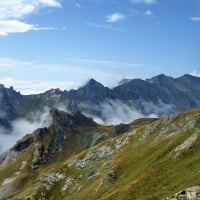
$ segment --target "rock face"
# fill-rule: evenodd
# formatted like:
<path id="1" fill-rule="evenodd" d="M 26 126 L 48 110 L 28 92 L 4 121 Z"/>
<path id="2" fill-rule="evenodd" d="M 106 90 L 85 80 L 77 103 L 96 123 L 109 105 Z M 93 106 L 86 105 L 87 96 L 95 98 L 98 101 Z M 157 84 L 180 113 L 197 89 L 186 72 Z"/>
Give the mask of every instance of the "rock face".
<path id="1" fill-rule="evenodd" d="M 193 186 L 195 187 L 187 188 L 186 189 L 181 191 L 170 197 L 165 199 L 166 200 L 200 200 L 200 186 Z"/>
<path id="2" fill-rule="evenodd" d="M 18 142 L 14 147 L 13 150 L 17 152 L 20 152 L 27 148 L 32 144 L 33 144 L 34 140 L 33 137 L 29 137 L 31 138 L 28 138 Z"/>
<path id="3" fill-rule="evenodd" d="M 33 134 L 27 135 L 19 141 L 14 146 L 9 152 L 4 155 L 0 156 L 0 165 L 4 166 L 14 159 L 9 159 L 9 155 L 18 154 L 22 152 L 27 150 L 29 147 L 34 148 L 33 159 L 32 158 L 31 169 L 37 169 L 42 165 L 46 164 L 52 160 L 56 157 L 62 158 L 63 156 L 68 157 L 72 154 L 95 144 L 101 139 L 101 141 L 112 136 L 110 128 L 110 134 L 103 130 L 97 133 L 95 129 L 99 126 L 90 118 L 88 118 L 79 112 L 71 114 L 55 109 L 50 111 L 52 119 L 52 124 L 48 127 L 42 128 L 35 130 Z M 106 129 L 109 130 L 109 128 Z"/>
<path id="4" fill-rule="evenodd" d="M 15 91 L 14 91 L 12 87 L 8 88 L 5 88 L 1 83 L 0 85 L 0 125 L 6 127 L 6 128 L 10 128 L 10 126 L 9 121 L 14 119 L 19 116 L 18 108 L 22 102 L 23 100 L 23 98 L 21 94 Z"/>
<path id="5" fill-rule="evenodd" d="M 131 130 L 130 126 L 127 124 L 120 124 L 114 127 L 114 135 L 117 135 L 115 136 L 122 134 Z"/>
<path id="6" fill-rule="evenodd" d="M 93 104 L 98 104 L 106 99 L 106 98 L 110 97 L 111 90 L 109 88 L 105 87 L 100 83 L 99 83 L 93 79 L 91 79 L 83 86 L 76 90 L 72 90 L 68 92 L 65 92 L 66 97 L 74 101 L 79 103 L 81 102 L 85 102 Z"/>
<path id="7" fill-rule="evenodd" d="M 84 129 L 85 127 L 90 129 L 97 126 L 97 124 L 91 119 L 86 117 L 79 112 L 77 112 L 73 114 L 66 113 L 62 111 L 55 109 L 51 111 L 52 120 L 52 124 L 49 128 L 45 128 L 36 130 L 34 134 L 35 142 L 35 147 L 34 158 L 32 164 L 32 169 L 37 169 L 40 165 L 45 164 L 53 158 L 55 154 L 65 151 L 64 146 L 66 149 L 66 145 L 72 141 L 73 141 L 79 145 L 83 145 L 82 142 L 76 139 L 78 135 L 83 139 L 85 134 Z M 76 147 L 74 147 L 69 150 L 73 152 L 73 148 L 76 149 Z"/>

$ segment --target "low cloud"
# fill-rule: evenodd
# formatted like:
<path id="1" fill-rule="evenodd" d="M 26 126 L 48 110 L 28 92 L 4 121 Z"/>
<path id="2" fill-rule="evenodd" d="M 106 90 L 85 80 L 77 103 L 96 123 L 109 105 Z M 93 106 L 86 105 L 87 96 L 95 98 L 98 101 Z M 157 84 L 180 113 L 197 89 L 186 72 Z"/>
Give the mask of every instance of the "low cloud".
<path id="1" fill-rule="evenodd" d="M 147 117 L 156 118 L 154 117 L 166 116 L 170 115 L 174 113 L 174 106 L 165 103 L 160 100 L 155 104 L 152 102 L 146 102 L 142 100 L 137 100 L 139 101 L 135 103 L 131 102 L 124 102 L 120 100 L 113 100 L 109 99 L 99 105 L 93 105 L 85 103 L 80 104 L 80 108 L 83 110 L 83 114 L 89 117 L 93 118 L 93 120 L 100 124 L 107 125 L 114 125 L 122 123 L 129 123 L 139 118 Z M 24 119 L 20 118 L 12 122 L 12 127 L 11 131 L 7 130 L 0 126 L 0 153 L 4 152 L 11 147 L 26 134 L 31 133 L 38 128 L 47 127 L 51 124 L 52 120 L 50 114 L 50 109 L 46 107 L 43 110 L 29 114 L 28 119 Z M 66 112 L 69 112 L 66 105 L 63 104 L 59 104 L 54 106 L 55 107 Z M 97 114 L 90 114 L 95 113 Z"/>
<path id="2" fill-rule="evenodd" d="M 98 115 L 91 114 L 91 112 L 85 112 L 84 114 L 89 117 L 93 118 L 94 121 L 101 124 L 108 125 L 124 123 L 129 123 L 139 118 L 148 117 L 153 117 L 166 116 L 171 114 L 174 113 L 174 106 L 172 105 L 166 104 L 160 100 L 155 104 L 152 102 L 146 102 L 140 99 L 137 103 L 133 104 L 132 102 L 127 102 L 125 103 L 120 100 L 108 100 L 98 105 L 90 105 L 84 104 L 80 105 L 86 110 L 92 109 L 94 114 L 96 112 L 102 115 L 101 116 L 100 118 Z"/>
<path id="3" fill-rule="evenodd" d="M 126 18 L 124 14 L 120 13 L 116 13 L 118 12 L 111 14 L 112 15 L 107 15 L 106 18 L 106 22 L 112 23 L 121 21 L 125 19 Z"/>
<path id="4" fill-rule="evenodd" d="M 45 107 L 44 109 L 35 113 L 31 113 L 30 116 L 30 120 L 24 119 L 25 118 L 20 118 L 12 122 L 12 127 L 11 131 L 6 129 L 2 127 L 0 127 L 0 139 L 1 137 L 0 144 L 0 154 L 4 152 L 8 149 L 10 148 L 19 140 L 25 135 L 29 133 L 31 133 L 35 130 L 39 128 L 46 127 L 48 127 L 51 123 L 50 111 L 49 108 Z"/>

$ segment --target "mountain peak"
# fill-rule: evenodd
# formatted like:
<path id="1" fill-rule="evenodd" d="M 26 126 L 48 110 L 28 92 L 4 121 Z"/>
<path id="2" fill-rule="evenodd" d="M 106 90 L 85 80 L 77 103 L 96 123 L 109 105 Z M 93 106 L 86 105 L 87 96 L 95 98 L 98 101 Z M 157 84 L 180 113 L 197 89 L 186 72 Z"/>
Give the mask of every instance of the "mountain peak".
<path id="1" fill-rule="evenodd" d="M 126 79 L 122 79 L 122 80 L 118 82 L 118 85 L 122 85 L 127 83 L 131 81 L 133 79 L 129 79 L 125 78 Z"/>
<path id="2" fill-rule="evenodd" d="M 96 87 L 101 88 L 99 87 L 104 87 L 103 84 L 100 83 L 95 80 L 96 79 L 90 78 L 92 79 L 89 79 L 85 86 L 82 87 Z"/>
<path id="3" fill-rule="evenodd" d="M 164 80 L 168 80 L 173 78 L 164 74 L 160 74 L 158 75 L 153 77 L 149 79 L 146 79 L 147 81 L 152 83 Z"/>
<path id="4" fill-rule="evenodd" d="M 184 74 L 184 75 L 178 78 L 179 79 L 199 79 L 200 77 L 191 75 L 192 74 Z"/>
<path id="5" fill-rule="evenodd" d="M 51 113 L 53 124 L 64 127 L 68 129 L 72 130 L 78 127 L 86 126 L 91 127 L 96 125 L 96 124 L 92 119 L 85 116 L 80 112 L 75 112 L 71 114 L 57 109 L 52 109 L 50 113 Z"/>

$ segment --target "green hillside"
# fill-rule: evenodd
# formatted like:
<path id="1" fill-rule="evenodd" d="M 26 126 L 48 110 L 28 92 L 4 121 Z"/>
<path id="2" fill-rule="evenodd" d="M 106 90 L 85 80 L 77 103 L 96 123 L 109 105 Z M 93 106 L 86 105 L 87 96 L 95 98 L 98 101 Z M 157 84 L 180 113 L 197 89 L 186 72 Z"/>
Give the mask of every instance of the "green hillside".
<path id="1" fill-rule="evenodd" d="M 132 200 L 136 199 L 143 200 L 156 200 L 164 199 L 186 188 L 200 185 L 200 110 L 194 110 L 166 118 L 148 120 L 144 119 L 134 122 L 130 124 L 131 130 L 123 134 L 116 137 L 109 138 L 94 146 L 92 146 L 75 155 L 59 158 L 58 161 L 52 161 L 34 170 L 30 169 L 30 164 L 33 157 L 33 146 L 30 146 L 21 152 L 17 157 L 18 159 L 0 170 L 0 199 L 8 199 L 9 194 L 11 199 L 18 199 L 79 200 Z M 197 196 L 191 199 L 199 199 L 200 190 L 195 195 Z M 27 164 L 23 168 L 22 165 L 25 160 Z M 10 181 L 10 183 L 5 184 L 5 180 Z M 187 199 L 186 197 L 181 199 Z"/>

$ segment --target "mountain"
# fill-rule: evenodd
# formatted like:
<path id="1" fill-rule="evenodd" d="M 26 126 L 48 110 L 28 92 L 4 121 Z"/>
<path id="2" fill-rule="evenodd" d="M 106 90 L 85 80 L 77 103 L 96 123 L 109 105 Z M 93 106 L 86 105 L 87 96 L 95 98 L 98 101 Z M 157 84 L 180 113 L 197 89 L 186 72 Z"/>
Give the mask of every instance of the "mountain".
<path id="1" fill-rule="evenodd" d="M 52 89 L 43 93 L 35 95 L 22 95 L 11 88 L 5 88 L 2 84 L 0 87 L 0 125 L 8 128 L 12 128 L 12 121 L 17 119 L 20 117 L 33 121 L 34 119 L 35 113 L 42 111 L 46 107 L 51 109 L 55 107 L 60 108 L 66 111 L 73 112 L 79 111 L 100 121 L 103 123 L 108 123 L 108 117 L 111 118 L 111 115 L 118 120 L 109 120 L 115 123 L 122 122 L 127 123 L 134 119 L 138 118 L 138 116 L 167 116 L 176 113 L 199 107 L 200 105 L 200 78 L 189 75 L 185 75 L 178 78 L 174 78 L 161 74 L 150 79 L 144 80 L 138 79 L 134 79 L 126 81 L 122 81 L 121 84 L 111 89 L 92 79 L 91 79 L 83 86 L 76 90 L 62 91 L 59 89 Z M 125 116 L 129 116 L 127 120 Z"/>
<path id="2" fill-rule="evenodd" d="M 199 83 L 200 78 L 191 76 L 192 75 L 185 75 L 181 77 L 174 79 L 170 77 L 166 77 L 165 75 L 160 75 L 158 76 L 153 78 L 149 80 L 149 82 L 154 84 L 155 85 L 161 90 L 163 89 L 163 98 L 167 100 L 167 104 L 169 102 L 175 106 L 177 110 L 186 110 L 189 108 L 193 108 L 199 105 L 200 92 L 200 88 Z"/>
<path id="3" fill-rule="evenodd" d="M 52 122 L 50 126 L 42 129 L 39 129 L 20 140 L 7 152 L 0 156 L 0 199 L 25 200 L 29 199 L 36 200 L 42 199 L 49 200 L 70 200 L 74 199 L 78 200 L 89 199 L 113 200 L 117 199 L 124 200 L 130 199 L 147 200 L 164 199 L 168 200 L 189 199 L 193 200 L 199 199 L 200 189 L 199 167 L 200 163 L 199 157 L 200 149 L 200 109 L 193 110 L 164 118 L 157 119 L 145 118 L 136 120 L 128 125 L 110 126 L 103 126 L 96 123 L 90 118 L 86 117 L 79 112 L 71 114 L 55 109 L 51 110 Z"/>
<path id="4" fill-rule="evenodd" d="M 93 79 L 90 79 L 85 85 L 76 90 L 72 90 L 68 92 L 65 92 L 66 98 L 67 98 L 74 101 L 78 103 L 85 102 L 91 103 L 94 104 L 98 104 L 110 96 L 110 89 L 106 87 L 105 87 L 100 83 L 99 83 Z"/>
<path id="5" fill-rule="evenodd" d="M 12 87 L 8 88 L 5 88 L 1 83 L 0 88 L 0 124 L 5 125 L 3 126 L 9 127 L 9 120 L 13 120 L 14 119 L 18 116 L 20 115 L 20 105 L 21 107 L 23 97 L 18 92 L 14 91 Z"/>

